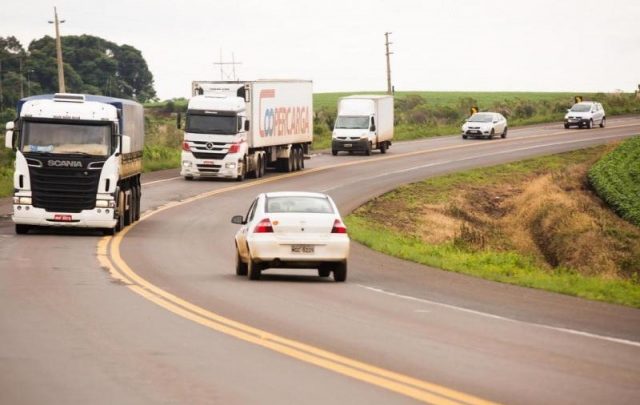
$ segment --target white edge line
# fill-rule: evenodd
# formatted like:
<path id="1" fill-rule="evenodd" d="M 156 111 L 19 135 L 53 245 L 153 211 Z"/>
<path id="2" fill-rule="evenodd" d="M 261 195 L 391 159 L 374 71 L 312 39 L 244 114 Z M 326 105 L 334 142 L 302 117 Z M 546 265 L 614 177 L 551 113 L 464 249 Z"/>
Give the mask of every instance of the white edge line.
<path id="1" fill-rule="evenodd" d="M 640 348 L 640 342 L 600 335 L 582 331 L 567 328 L 551 326 L 538 323 L 532 323 L 502 316 L 483 312 L 466 308 L 415 297 L 396 293 L 384 290 L 379 288 L 358 284 L 359 287 L 366 289 L 370 291 L 401 299 L 433 305 L 457 311 L 471 314 L 493 319 L 532 326 L 565 333 L 622 344 Z"/>

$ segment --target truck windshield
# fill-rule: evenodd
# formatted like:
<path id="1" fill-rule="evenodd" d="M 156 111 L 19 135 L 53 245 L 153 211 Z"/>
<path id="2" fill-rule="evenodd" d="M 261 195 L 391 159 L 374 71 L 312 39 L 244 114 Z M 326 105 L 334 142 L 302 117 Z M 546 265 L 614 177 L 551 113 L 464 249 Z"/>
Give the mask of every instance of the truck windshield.
<path id="1" fill-rule="evenodd" d="M 335 129 L 369 129 L 369 116 L 338 116 L 335 125 Z"/>
<path id="2" fill-rule="evenodd" d="M 187 115 L 186 129 L 185 127 L 186 132 L 209 134 L 215 134 L 234 135 L 238 133 L 237 124 L 237 117 L 235 116 L 210 115 L 198 114 L 190 114 Z"/>
<path id="3" fill-rule="evenodd" d="M 111 138 L 112 128 L 109 122 L 104 123 L 102 122 L 94 124 L 85 122 L 79 123 L 65 122 L 65 123 L 25 121 L 22 129 L 23 133 L 22 152 L 42 152 L 60 154 L 68 154 L 75 153 L 104 156 L 108 154 Z"/>

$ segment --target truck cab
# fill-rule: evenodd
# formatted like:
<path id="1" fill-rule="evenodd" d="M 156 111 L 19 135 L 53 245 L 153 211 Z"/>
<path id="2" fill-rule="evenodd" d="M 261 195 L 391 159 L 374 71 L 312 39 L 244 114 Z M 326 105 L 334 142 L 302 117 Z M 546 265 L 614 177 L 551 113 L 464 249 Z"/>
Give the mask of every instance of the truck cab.
<path id="1" fill-rule="evenodd" d="M 247 132 L 249 128 L 244 99 L 238 96 L 222 95 L 199 95 L 192 98 L 189 102 L 187 111 L 184 138 L 181 156 L 181 175 L 188 179 L 200 177 L 224 177 L 237 179 L 246 171 L 243 158 L 247 151 Z"/>
<path id="2" fill-rule="evenodd" d="M 22 234 L 37 226 L 103 228 L 109 235 L 137 219 L 140 198 L 141 148 L 144 134 L 142 106 L 134 102 L 98 96 L 61 93 L 62 94 L 35 96 L 20 100 L 18 107 L 18 120 L 6 124 L 5 146 L 16 151 L 14 178 L 13 219 L 16 225 L 16 233 Z M 136 132 L 140 150 L 135 154 L 131 153 L 132 137 L 122 134 L 124 130 Z M 122 118 L 133 114 L 127 112 L 131 106 L 137 114 L 137 123 Z"/>

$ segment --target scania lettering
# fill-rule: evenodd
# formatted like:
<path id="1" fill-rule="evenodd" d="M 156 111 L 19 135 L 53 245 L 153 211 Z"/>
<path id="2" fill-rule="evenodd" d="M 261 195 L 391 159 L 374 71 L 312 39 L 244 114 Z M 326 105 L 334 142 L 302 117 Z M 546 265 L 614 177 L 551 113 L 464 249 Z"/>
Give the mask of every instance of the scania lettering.
<path id="1" fill-rule="evenodd" d="M 6 124 L 5 146 L 15 149 L 16 154 L 14 180 L 13 215 L 16 233 L 23 234 L 35 227 L 74 227 L 97 228 L 111 235 L 139 218 L 140 212 L 142 157 L 144 134 L 143 107 L 134 101 L 99 96 L 61 93 L 30 97 L 20 100 L 17 107 L 18 120 Z"/>
<path id="2" fill-rule="evenodd" d="M 299 80 L 259 80 L 244 82 L 222 82 L 194 81 L 192 85 L 193 95 L 188 105 L 183 145 L 181 175 L 188 180 L 204 177 L 232 178 L 241 181 L 247 176 L 256 178 L 263 176 L 267 167 L 286 172 L 304 168 L 304 158 L 312 141 L 312 82 Z"/>

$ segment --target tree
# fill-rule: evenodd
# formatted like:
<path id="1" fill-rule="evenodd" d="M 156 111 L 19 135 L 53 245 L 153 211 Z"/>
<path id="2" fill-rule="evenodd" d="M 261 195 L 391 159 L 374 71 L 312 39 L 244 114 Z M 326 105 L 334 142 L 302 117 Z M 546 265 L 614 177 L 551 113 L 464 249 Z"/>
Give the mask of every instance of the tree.
<path id="1" fill-rule="evenodd" d="M 26 68 L 26 52 L 18 40 L 14 36 L 8 37 L 0 37 L 0 110 L 9 107 L 14 107 L 24 91 L 23 73 Z"/>

